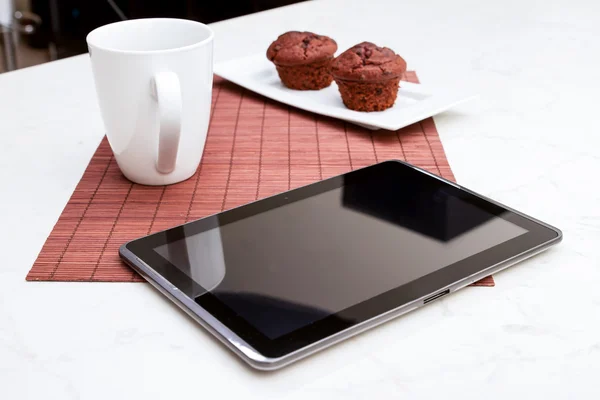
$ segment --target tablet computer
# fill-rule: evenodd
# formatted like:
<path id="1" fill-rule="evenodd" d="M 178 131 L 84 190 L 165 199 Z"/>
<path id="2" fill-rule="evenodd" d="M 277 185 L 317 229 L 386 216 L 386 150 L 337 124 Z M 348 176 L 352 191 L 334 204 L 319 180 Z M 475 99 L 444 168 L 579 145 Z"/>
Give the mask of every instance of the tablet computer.
<path id="1" fill-rule="evenodd" d="M 265 370 L 277 369 L 360 332 L 429 303 L 544 250 L 561 240 L 562 234 L 558 229 L 493 201 L 419 168 L 399 161 L 388 161 L 299 188 L 126 243 L 120 250 L 121 257 L 151 283 L 251 366 Z"/>

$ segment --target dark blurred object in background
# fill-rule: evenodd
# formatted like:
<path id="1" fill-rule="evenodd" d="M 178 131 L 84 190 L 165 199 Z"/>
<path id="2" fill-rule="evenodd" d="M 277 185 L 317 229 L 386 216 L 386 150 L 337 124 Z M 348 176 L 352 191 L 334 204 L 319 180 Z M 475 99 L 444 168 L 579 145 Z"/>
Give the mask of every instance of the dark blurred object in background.
<path id="1" fill-rule="evenodd" d="M 193 19 L 205 23 L 210 23 L 300 2 L 301 0 L 176 0 L 151 2 L 146 0 L 31 0 L 31 11 L 41 17 L 42 24 L 36 32 L 27 39 L 30 46 L 37 48 L 49 48 L 51 59 L 63 58 L 87 52 L 85 40 L 87 33 L 100 26 L 121 20 L 120 13 L 128 19 L 154 17 L 169 17 Z"/>

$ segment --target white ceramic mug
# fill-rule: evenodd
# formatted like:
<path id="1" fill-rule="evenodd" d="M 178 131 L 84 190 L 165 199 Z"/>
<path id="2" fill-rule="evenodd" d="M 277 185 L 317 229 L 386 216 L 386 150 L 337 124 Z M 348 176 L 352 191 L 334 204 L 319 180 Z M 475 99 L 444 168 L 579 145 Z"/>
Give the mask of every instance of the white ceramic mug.
<path id="1" fill-rule="evenodd" d="M 87 41 L 100 108 L 108 139 L 120 169 L 130 181 L 148 185 L 164 185 L 183 181 L 194 174 L 200 162 L 206 139 L 210 115 L 213 74 L 212 51 L 214 33 L 204 24 L 189 20 L 158 18 L 132 20 L 114 23 L 97 28 L 87 36 Z"/>

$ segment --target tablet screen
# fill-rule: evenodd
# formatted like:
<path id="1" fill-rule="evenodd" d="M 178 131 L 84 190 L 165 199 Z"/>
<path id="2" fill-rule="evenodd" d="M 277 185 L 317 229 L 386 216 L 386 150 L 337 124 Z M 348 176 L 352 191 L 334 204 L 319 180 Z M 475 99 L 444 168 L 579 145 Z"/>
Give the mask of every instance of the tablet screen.
<path id="1" fill-rule="evenodd" d="M 158 246 L 154 250 L 268 338 L 275 339 L 386 292 L 411 282 L 526 233 L 526 229 L 502 218 L 502 210 L 495 212 L 483 209 L 459 195 L 460 189 L 431 178 L 421 180 L 422 174 L 409 174 L 404 178 L 383 174 L 363 181 L 354 182 L 204 231 L 173 242 Z M 193 296 L 203 296 L 201 290 Z"/>

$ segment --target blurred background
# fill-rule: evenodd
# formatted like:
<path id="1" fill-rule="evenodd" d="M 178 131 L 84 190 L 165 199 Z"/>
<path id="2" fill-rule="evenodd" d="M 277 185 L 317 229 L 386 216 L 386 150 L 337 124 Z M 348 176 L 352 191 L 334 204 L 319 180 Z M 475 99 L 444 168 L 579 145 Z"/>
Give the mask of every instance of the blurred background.
<path id="1" fill-rule="evenodd" d="M 87 52 L 85 37 L 93 29 L 105 24 L 125 19 L 152 17 L 169 17 L 193 19 L 205 23 L 210 23 L 300 2 L 301 0 L 161 0 L 154 1 L 141 0 L 0 0 L 0 73 L 10 70 L 26 67 Z"/>

